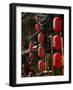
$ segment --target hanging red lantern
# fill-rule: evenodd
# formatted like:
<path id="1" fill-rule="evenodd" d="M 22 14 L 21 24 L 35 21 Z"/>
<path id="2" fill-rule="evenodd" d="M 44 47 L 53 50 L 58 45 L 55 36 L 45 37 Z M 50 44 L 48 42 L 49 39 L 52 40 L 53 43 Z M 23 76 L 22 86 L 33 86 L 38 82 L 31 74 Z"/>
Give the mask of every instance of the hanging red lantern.
<path id="1" fill-rule="evenodd" d="M 45 51 L 43 47 L 44 46 L 39 46 L 38 49 L 38 56 L 41 58 L 45 56 Z"/>
<path id="2" fill-rule="evenodd" d="M 62 19 L 59 17 L 55 17 L 53 20 L 53 30 L 56 32 L 60 32 L 62 29 Z"/>
<path id="3" fill-rule="evenodd" d="M 35 20 L 38 21 L 39 17 L 40 16 L 35 16 Z"/>
<path id="4" fill-rule="evenodd" d="M 45 21 L 43 18 L 41 22 L 43 25 Z"/>
<path id="5" fill-rule="evenodd" d="M 32 62 L 34 58 L 34 56 L 32 52 L 30 52 L 29 55 L 30 61 Z"/>
<path id="6" fill-rule="evenodd" d="M 38 43 L 42 44 L 43 42 L 44 44 L 44 35 L 41 31 L 38 35 Z"/>
<path id="7" fill-rule="evenodd" d="M 35 30 L 38 31 L 40 30 L 40 26 L 37 22 L 35 25 Z"/>
<path id="8" fill-rule="evenodd" d="M 56 35 L 54 36 L 53 37 L 53 47 L 57 50 L 61 48 L 61 36 L 60 35 Z"/>
<path id="9" fill-rule="evenodd" d="M 63 67 L 62 66 L 62 57 L 60 53 L 55 53 L 53 56 L 53 67 L 58 69 L 59 68 Z"/>
<path id="10" fill-rule="evenodd" d="M 32 52 L 33 50 L 33 43 L 31 41 L 29 44 L 29 51 Z"/>
<path id="11" fill-rule="evenodd" d="M 44 70 L 45 72 L 45 62 L 41 60 L 38 62 L 38 69 L 42 74 Z"/>

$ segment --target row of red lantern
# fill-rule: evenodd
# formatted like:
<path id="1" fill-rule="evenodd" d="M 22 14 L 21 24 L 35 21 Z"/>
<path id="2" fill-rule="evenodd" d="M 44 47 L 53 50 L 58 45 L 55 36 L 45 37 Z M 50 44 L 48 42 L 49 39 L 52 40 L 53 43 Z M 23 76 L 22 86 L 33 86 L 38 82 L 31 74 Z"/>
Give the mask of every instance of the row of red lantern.
<path id="1" fill-rule="evenodd" d="M 53 57 L 53 67 L 56 69 L 58 69 L 62 67 L 62 55 L 61 54 L 56 52 L 55 54 L 54 52 L 52 59 Z M 53 29 L 55 32 L 59 32 L 59 34 L 62 30 L 62 19 L 59 17 L 55 17 L 53 20 Z M 55 48 L 57 50 L 61 49 L 62 46 L 61 43 L 62 45 L 61 40 L 61 36 L 57 34 L 53 36 L 53 48 Z"/>
<path id="2" fill-rule="evenodd" d="M 42 31 L 38 34 L 38 41 L 39 45 L 38 50 L 38 54 L 39 58 L 44 57 L 44 53 L 45 55 L 44 49 L 42 45 L 44 42 L 44 35 Z M 40 30 L 40 26 L 37 21 L 38 21 L 39 17 L 37 16 L 35 16 L 35 19 L 37 23 L 35 25 L 35 29 L 36 31 Z"/>
<path id="3" fill-rule="evenodd" d="M 62 54 L 56 52 L 55 54 L 54 52 L 52 59 L 53 57 L 53 65 L 54 69 L 58 69 L 62 67 Z M 53 48 L 57 49 L 55 50 L 60 50 L 62 47 L 62 37 L 59 35 L 57 34 L 53 36 Z"/>
<path id="4" fill-rule="evenodd" d="M 56 53 L 53 54 L 53 67 L 56 68 L 61 68 L 62 64 L 62 55 L 61 54 L 56 52 Z M 61 36 L 60 35 L 57 35 L 53 36 L 53 47 L 57 50 L 61 49 L 61 45 L 62 47 L 61 42 Z"/>
<path id="5" fill-rule="evenodd" d="M 33 48 L 33 43 L 31 41 L 29 44 L 29 50 L 30 54 L 29 52 L 30 61 L 34 60 L 33 59 L 33 52 L 32 54 Z M 43 42 L 44 44 L 44 35 L 41 31 L 38 35 L 38 43 L 42 44 Z M 39 57 L 43 57 L 44 55 L 44 48 L 43 47 L 39 45 L 38 50 L 38 55 Z M 40 25 L 39 27 L 37 23 L 35 26 L 38 31 L 39 29 Z M 35 16 L 36 22 L 38 20 L 38 16 Z"/>
<path id="6" fill-rule="evenodd" d="M 38 42 L 40 43 L 38 49 L 38 55 L 40 59 L 44 57 L 45 55 L 45 50 L 43 46 L 42 45 L 44 42 L 44 35 L 41 31 L 38 35 Z M 42 72 L 45 71 L 45 62 L 43 60 L 39 60 L 38 65 L 38 71 L 39 69 L 40 73 L 44 73 Z"/>
<path id="7" fill-rule="evenodd" d="M 39 33 L 38 38 L 38 42 L 40 43 L 38 49 L 38 56 L 40 59 L 44 57 L 45 55 L 45 50 L 43 46 L 42 45 L 44 41 L 44 37 L 43 39 L 41 35 L 43 34 Z M 38 71 L 39 69 L 40 73 L 44 73 L 43 72 L 45 69 L 45 62 L 43 60 L 39 60 L 38 65 Z"/>
<path id="8" fill-rule="evenodd" d="M 44 44 L 44 35 L 42 31 L 38 34 L 38 38 L 37 36 L 38 40 L 38 44 L 39 42 L 38 49 L 38 56 L 40 60 L 38 62 L 38 69 L 42 74 L 45 69 L 45 62 L 42 60 L 40 59 L 43 58 L 45 55 L 45 51 L 43 46 L 41 45 Z M 35 25 L 35 30 L 38 31 L 40 30 L 40 25 L 37 23 Z M 37 22 L 39 17 L 37 16 L 35 16 L 35 18 L 36 22 Z"/>

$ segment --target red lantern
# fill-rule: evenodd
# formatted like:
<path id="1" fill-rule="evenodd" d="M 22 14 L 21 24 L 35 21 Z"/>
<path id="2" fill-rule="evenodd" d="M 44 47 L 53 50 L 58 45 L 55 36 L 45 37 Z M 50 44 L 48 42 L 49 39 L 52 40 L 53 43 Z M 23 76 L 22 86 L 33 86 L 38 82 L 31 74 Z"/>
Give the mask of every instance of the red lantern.
<path id="1" fill-rule="evenodd" d="M 38 35 L 38 43 L 42 44 L 43 42 L 44 44 L 44 35 L 41 31 Z"/>
<path id="2" fill-rule="evenodd" d="M 38 69 L 42 74 L 44 70 L 45 72 L 45 64 L 41 59 L 38 63 Z"/>
<path id="3" fill-rule="evenodd" d="M 60 32 L 62 29 L 62 19 L 59 17 L 55 17 L 53 20 L 53 30 L 56 32 Z"/>
<path id="4" fill-rule="evenodd" d="M 57 50 L 61 48 L 61 36 L 60 35 L 56 35 L 54 36 L 53 37 L 53 47 Z"/>
<path id="5" fill-rule="evenodd" d="M 39 47 L 38 48 L 38 56 L 41 58 L 45 56 L 45 51 L 43 47 L 41 46 Z"/>
<path id="6" fill-rule="evenodd" d="M 41 23 L 44 24 L 44 20 L 43 18 Z"/>
<path id="7" fill-rule="evenodd" d="M 32 52 L 30 52 L 29 55 L 30 61 L 32 62 L 34 58 L 34 56 Z"/>
<path id="8" fill-rule="evenodd" d="M 35 30 L 38 31 L 39 31 L 40 27 L 40 25 L 36 23 L 35 26 Z"/>
<path id="9" fill-rule="evenodd" d="M 38 21 L 39 16 L 35 16 L 35 20 Z"/>
<path id="10" fill-rule="evenodd" d="M 57 68 L 61 68 L 62 64 L 62 57 L 60 53 L 55 53 L 53 56 L 53 67 L 59 69 Z"/>
<path id="11" fill-rule="evenodd" d="M 31 41 L 29 44 L 29 49 L 31 53 L 33 50 L 33 43 Z"/>

